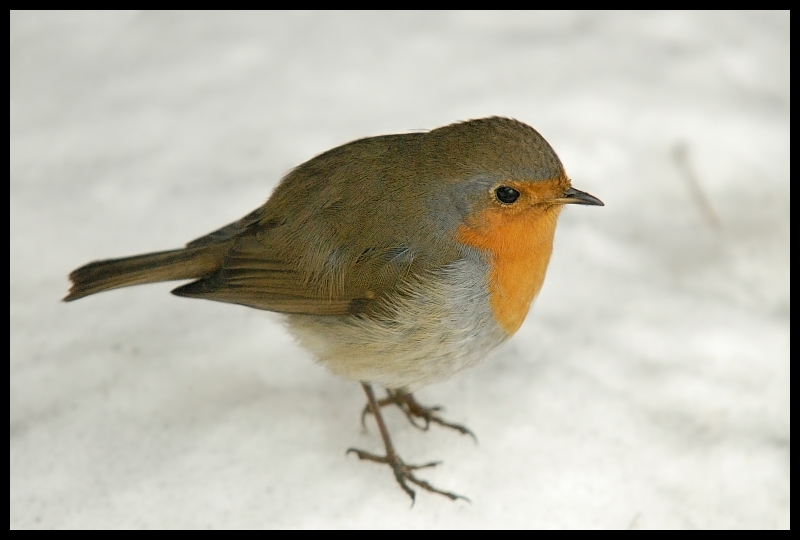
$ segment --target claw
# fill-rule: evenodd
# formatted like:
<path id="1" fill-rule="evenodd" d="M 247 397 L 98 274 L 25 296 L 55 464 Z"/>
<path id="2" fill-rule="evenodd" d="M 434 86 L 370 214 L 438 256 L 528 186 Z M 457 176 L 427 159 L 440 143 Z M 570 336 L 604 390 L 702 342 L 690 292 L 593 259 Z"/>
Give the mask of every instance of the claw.
<path id="1" fill-rule="evenodd" d="M 421 417 L 426 420 L 426 430 L 431 421 L 456 429 L 464 433 L 468 433 L 474 437 L 470 431 L 463 427 L 449 424 L 439 419 L 429 412 L 438 410 L 438 408 L 425 409 L 415 402 L 410 394 L 393 391 L 388 391 L 388 397 L 381 401 L 376 400 L 372 388 L 368 383 L 362 382 L 362 386 L 368 398 L 368 403 L 362 413 L 362 427 L 368 413 L 374 416 L 384 443 L 386 455 L 382 456 L 354 448 L 349 448 L 345 454 L 355 453 L 360 460 L 366 460 L 389 465 L 392 469 L 396 480 L 405 493 L 411 498 L 413 507 L 416 497 L 415 491 L 409 487 L 407 481 L 430 492 L 440 494 L 452 500 L 462 499 L 468 501 L 466 497 L 450 492 L 437 489 L 427 482 L 416 477 L 413 472 L 420 469 L 435 467 L 441 463 L 437 461 L 419 465 L 409 465 L 403 462 L 396 452 L 381 414 L 380 409 L 384 406 L 391 403 L 398 405 L 405 413 L 411 424 L 420 427 L 414 422 L 413 417 Z M 419 414 L 420 410 L 427 414 Z"/>
<path id="2" fill-rule="evenodd" d="M 387 397 L 377 401 L 378 408 L 382 408 L 388 405 L 395 405 L 403 412 L 410 424 L 421 431 L 425 431 L 429 430 L 431 423 L 455 430 L 464 435 L 469 435 L 477 444 L 477 439 L 473 432 L 464 426 L 446 421 L 435 413 L 442 411 L 442 407 L 436 406 L 427 407 L 422 405 L 414 398 L 412 394 L 397 390 L 391 390 L 387 389 Z M 366 429 L 366 425 L 365 421 L 368 414 L 374 414 L 371 404 L 367 403 L 362 412 L 361 419 L 362 428 Z M 425 423 L 420 424 L 420 420 Z"/>
<path id="3" fill-rule="evenodd" d="M 427 468 L 432 468 L 442 463 L 437 461 L 419 465 L 410 465 L 403 462 L 397 455 L 390 456 L 381 456 L 355 448 L 349 448 L 346 453 L 348 454 L 353 453 L 361 460 L 366 460 L 389 465 L 392 469 L 397 482 L 412 500 L 412 506 L 414 505 L 416 494 L 406 483 L 406 480 L 430 492 L 439 494 L 454 500 L 462 499 L 470 502 L 467 497 L 443 490 L 439 490 L 426 481 L 418 478 L 414 475 L 412 471 Z"/>

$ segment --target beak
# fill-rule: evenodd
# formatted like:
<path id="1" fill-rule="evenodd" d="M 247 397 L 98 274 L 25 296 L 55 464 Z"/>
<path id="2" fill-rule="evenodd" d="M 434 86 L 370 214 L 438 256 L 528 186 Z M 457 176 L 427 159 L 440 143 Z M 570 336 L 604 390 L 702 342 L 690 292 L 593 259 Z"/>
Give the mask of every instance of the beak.
<path id="1" fill-rule="evenodd" d="M 556 203 L 565 204 L 574 204 L 589 205 L 604 206 L 603 202 L 597 198 L 587 193 L 574 188 L 570 188 L 564 192 L 563 196 L 555 200 Z"/>

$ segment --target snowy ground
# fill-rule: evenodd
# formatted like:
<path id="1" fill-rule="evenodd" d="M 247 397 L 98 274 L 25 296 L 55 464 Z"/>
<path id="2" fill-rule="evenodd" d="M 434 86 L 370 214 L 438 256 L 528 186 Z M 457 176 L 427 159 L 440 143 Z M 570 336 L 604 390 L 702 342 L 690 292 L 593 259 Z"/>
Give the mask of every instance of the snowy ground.
<path id="1" fill-rule="evenodd" d="M 10 16 L 10 523 L 12 528 L 450 527 L 781 528 L 790 527 L 789 208 L 789 13 L 395 13 L 391 14 L 267 13 L 14 13 Z M 331 376 L 293 343 L 274 314 L 169 296 L 170 284 L 127 289 L 63 305 L 68 271 L 90 260 L 172 248 L 239 217 L 262 203 L 284 172 L 321 151 L 361 136 L 421 129 L 488 115 L 509 115 L 536 126 L 559 153 L 575 185 L 605 200 L 605 208 L 569 207 L 562 215 L 547 282 L 520 333 L 484 365 L 419 393 L 420 400 L 445 405 L 450 419 L 470 425 L 480 442 L 438 429 L 421 435 L 393 412 L 388 419 L 401 454 L 414 463 L 440 458 L 445 464 L 424 474 L 435 485 L 470 496 L 469 504 L 421 492 L 413 509 L 386 469 L 344 455 L 349 445 L 380 451 L 377 431 L 361 432 L 358 418 L 364 399 L 357 384 Z"/>

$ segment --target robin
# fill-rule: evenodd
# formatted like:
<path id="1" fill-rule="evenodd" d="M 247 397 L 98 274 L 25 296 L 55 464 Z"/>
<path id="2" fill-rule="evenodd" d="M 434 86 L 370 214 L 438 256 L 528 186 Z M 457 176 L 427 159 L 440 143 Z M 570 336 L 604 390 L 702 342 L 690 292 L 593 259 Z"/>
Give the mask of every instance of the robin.
<path id="1" fill-rule="evenodd" d="M 415 426 L 426 430 L 432 422 L 471 435 L 469 429 L 443 420 L 435 407 L 424 407 L 413 398 L 412 391 L 475 365 L 518 330 L 543 283 L 552 248 L 557 218 L 564 204 L 604 205 L 599 199 L 573 188 L 555 151 L 535 129 L 514 119 L 492 117 L 451 124 L 431 131 L 370 137 L 336 147 L 298 166 L 284 177 L 266 203 L 241 219 L 187 244 L 185 248 L 89 263 L 70 273 L 72 285 L 65 302 L 107 290 L 140 284 L 174 280 L 195 280 L 171 291 L 178 296 L 227 302 L 282 313 L 297 341 L 334 373 L 361 383 L 368 401 L 361 417 L 374 414 L 385 448 L 385 456 L 350 448 L 361 459 L 389 465 L 402 489 L 414 500 L 415 494 L 408 483 L 453 499 L 464 497 L 436 488 L 416 476 L 415 470 L 437 464 L 408 465 L 396 453 L 380 411 L 383 406 L 397 405 Z M 387 397 L 378 401 L 371 386 L 386 387 Z"/>

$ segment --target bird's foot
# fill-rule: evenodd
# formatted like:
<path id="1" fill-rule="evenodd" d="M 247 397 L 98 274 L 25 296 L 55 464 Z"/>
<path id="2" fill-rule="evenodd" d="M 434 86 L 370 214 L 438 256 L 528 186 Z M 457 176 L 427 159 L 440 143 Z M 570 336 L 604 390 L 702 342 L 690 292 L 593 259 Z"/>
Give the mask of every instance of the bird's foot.
<path id="1" fill-rule="evenodd" d="M 440 490 L 434 487 L 426 481 L 418 478 L 414 475 L 414 471 L 426 468 L 431 468 L 437 466 L 441 462 L 432 462 L 421 465 L 410 465 L 403 462 L 398 455 L 393 453 L 386 456 L 381 456 L 368 452 L 353 448 L 349 448 L 346 453 L 355 453 L 359 459 L 385 464 L 390 466 L 398 483 L 401 487 L 409 496 L 412 500 L 412 507 L 414 503 L 416 495 L 415 491 L 410 488 L 407 481 L 430 492 L 442 495 L 452 500 L 462 499 L 469 502 L 468 498 L 451 492 Z"/>
<path id="2" fill-rule="evenodd" d="M 427 431 L 432 423 L 455 430 L 462 434 L 469 435 L 477 443 L 477 439 L 473 432 L 464 426 L 446 421 L 440 417 L 437 413 L 443 409 L 439 406 L 426 407 L 417 402 L 412 394 L 398 390 L 393 390 L 387 389 L 387 397 L 377 401 L 379 408 L 389 405 L 395 405 L 403 412 L 410 423 L 415 427 L 423 431 Z M 363 410 L 361 420 L 364 427 L 366 415 L 373 413 L 372 407 L 369 402 Z"/>

